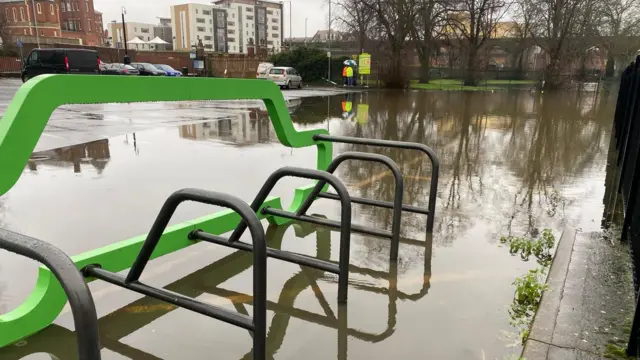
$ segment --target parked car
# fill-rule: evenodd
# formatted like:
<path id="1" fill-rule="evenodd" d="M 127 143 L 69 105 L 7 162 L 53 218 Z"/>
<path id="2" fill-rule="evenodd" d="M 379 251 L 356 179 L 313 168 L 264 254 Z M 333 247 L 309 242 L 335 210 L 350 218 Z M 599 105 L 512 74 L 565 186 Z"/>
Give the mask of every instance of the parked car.
<path id="1" fill-rule="evenodd" d="M 168 65 L 160 64 L 154 64 L 155 67 L 165 72 L 167 76 L 179 77 L 182 76 L 182 72 L 175 69 Z"/>
<path id="2" fill-rule="evenodd" d="M 274 67 L 268 70 L 267 79 L 275 82 L 278 86 L 283 87 L 290 89 L 294 87 L 298 88 L 302 88 L 302 78 L 293 67 Z"/>
<path id="3" fill-rule="evenodd" d="M 160 69 L 149 63 L 132 63 L 131 66 L 132 66 L 138 70 L 140 75 L 145 76 L 165 76 L 166 72 Z"/>
<path id="4" fill-rule="evenodd" d="M 34 49 L 23 61 L 22 79 L 24 83 L 33 77 L 44 74 L 100 74 L 100 61 L 97 51 L 93 50 L 56 48 L 41 49 Z"/>
<path id="5" fill-rule="evenodd" d="M 112 64 L 104 64 L 102 72 L 103 75 L 139 75 L 139 71 L 135 68 L 129 65 L 118 63 L 114 63 Z"/>
<path id="6" fill-rule="evenodd" d="M 256 76 L 257 79 L 266 79 L 267 77 L 267 73 L 270 69 L 274 67 L 274 64 L 270 63 L 260 63 L 258 66 Z"/>

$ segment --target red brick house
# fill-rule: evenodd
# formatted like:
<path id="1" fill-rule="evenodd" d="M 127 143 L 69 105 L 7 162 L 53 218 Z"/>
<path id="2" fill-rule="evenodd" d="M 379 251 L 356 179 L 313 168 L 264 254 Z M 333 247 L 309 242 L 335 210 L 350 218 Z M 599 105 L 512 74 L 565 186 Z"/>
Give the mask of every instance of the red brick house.
<path id="1" fill-rule="evenodd" d="M 14 35 L 18 35 L 50 37 L 60 37 L 62 34 L 60 26 L 60 19 L 58 11 L 58 6 L 54 0 L 35 0 L 35 15 L 37 23 L 38 35 L 34 24 L 34 11 L 31 1 L 17 0 L 0 0 L 0 17 L 3 22 L 3 30 L 5 34 Z"/>
<path id="2" fill-rule="evenodd" d="M 93 46 L 99 46 L 104 44 L 104 30 L 101 13 L 94 10 L 93 0 L 0 0 L 0 18 L 2 22 L 2 33 L 13 37 L 22 36 L 38 36 L 46 38 L 59 38 L 78 39 L 81 44 Z M 37 34 L 34 19 L 34 13 L 37 23 Z M 32 5 L 35 4 L 35 10 Z"/>

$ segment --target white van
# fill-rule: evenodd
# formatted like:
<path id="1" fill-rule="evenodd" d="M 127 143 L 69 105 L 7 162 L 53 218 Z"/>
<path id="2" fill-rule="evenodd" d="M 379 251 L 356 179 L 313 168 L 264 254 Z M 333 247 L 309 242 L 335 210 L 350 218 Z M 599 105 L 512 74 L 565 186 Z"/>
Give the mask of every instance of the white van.
<path id="1" fill-rule="evenodd" d="M 269 70 L 274 67 L 274 64 L 270 63 L 261 63 L 258 65 L 256 77 L 258 79 L 266 79 Z"/>

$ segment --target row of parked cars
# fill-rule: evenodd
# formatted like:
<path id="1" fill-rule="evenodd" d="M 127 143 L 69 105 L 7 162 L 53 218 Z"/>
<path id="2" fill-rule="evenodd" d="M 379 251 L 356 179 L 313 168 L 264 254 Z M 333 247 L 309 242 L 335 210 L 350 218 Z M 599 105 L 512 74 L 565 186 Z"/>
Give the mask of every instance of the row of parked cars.
<path id="1" fill-rule="evenodd" d="M 177 77 L 182 76 L 182 72 L 176 70 L 169 65 L 144 63 L 133 63 L 129 65 L 118 63 L 104 63 L 99 59 L 97 51 L 81 49 L 49 48 L 43 48 L 41 49 L 35 49 L 23 60 L 22 80 L 25 82 L 36 76 L 44 74 L 93 74 L 116 75 L 164 76 L 170 76 Z"/>
<path id="2" fill-rule="evenodd" d="M 154 76 L 172 76 L 176 77 L 183 76 L 181 72 L 176 70 L 169 65 L 161 64 L 139 63 L 133 63 L 129 65 L 121 63 L 100 63 L 100 72 L 104 75 L 131 75 Z"/>

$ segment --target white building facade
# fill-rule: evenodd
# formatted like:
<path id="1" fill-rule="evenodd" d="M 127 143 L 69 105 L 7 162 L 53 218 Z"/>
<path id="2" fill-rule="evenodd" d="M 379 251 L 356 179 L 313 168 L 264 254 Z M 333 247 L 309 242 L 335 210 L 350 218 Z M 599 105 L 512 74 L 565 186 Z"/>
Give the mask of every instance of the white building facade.
<path id="1" fill-rule="evenodd" d="M 201 40 L 207 51 L 211 51 L 231 53 L 249 53 L 249 48 L 259 46 L 267 49 L 272 52 L 279 52 L 283 42 L 283 4 L 278 2 L 249 0 L 219 0 L 212 5 L 200 4 L 189 4 L 175 5 L 171 7 L 172 28 L 174 39 L 173 43 L 174 49 L 188 51 Z"/>
<path id="2" fill-rule="evenodd" d="M 128 42 L 137 37 L 145 41 L 150 41 L 155 37 L 154 30 L 155 24 L 140 23 L 134 22 L 126 22 L 126 37 Z M 111 47 L 116 48 L 124 48 L 124 37 L 122 23 L 116 23 L 112 22 L 108 24 L 108 32 L 110 39 Z M 151 50 L 153 45 L 139 44 L 141 45 L 129 45 L 129 48 L 144 50 Z"/>

